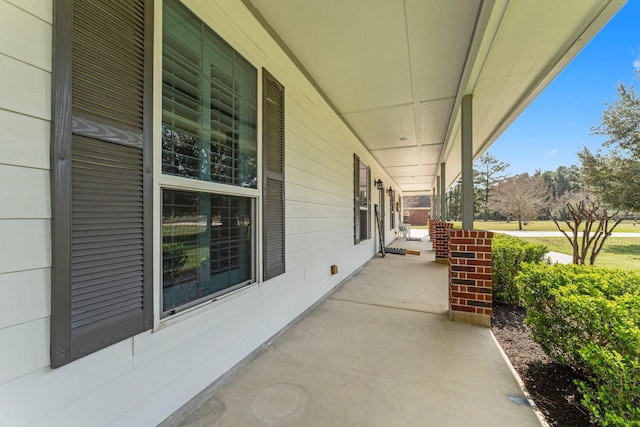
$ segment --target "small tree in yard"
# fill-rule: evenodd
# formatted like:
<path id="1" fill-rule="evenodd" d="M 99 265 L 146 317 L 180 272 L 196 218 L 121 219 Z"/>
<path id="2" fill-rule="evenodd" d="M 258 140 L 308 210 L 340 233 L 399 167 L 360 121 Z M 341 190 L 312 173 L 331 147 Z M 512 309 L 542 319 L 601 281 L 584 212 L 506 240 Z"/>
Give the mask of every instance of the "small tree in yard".
<path id="1" fill-rule="evenodd" d="M 603 145 L 610 150 L 604 153 L 600 151 L 593 153 L 586 148 L 578 153 L 581 163 L 580 171 L 583 183 L 593 197 L 566 202 L 567 214 L 562 220 L 569 228 L 571 235 L 562 229 L 555 215 L 551 215 L 557 226 L 572 244 L 574 264 L 585 264 L 588 256 L 588 263 L 593 265 L 606 240 L 619 223 L 626 217 L 627 212 L 640 209 L 640 99 L 632 86 L 618 85 L 618 99 L 611 103 L 607 103 L 599 126 L 592 129 L 593 134 L 609 137 Z M 577 228 L 584 223 L 584 230 L 581 236 Z"/>
<path id="2" fill-rule="evenodd" d="M 496 186 L 493 192 L 491 203 L 491 208 L 504 215 L 518 220 L 518 229 L 522 231 L 522 225 L 523 221 L 532 220 L 537 218 L 541 209 L 545 208 L 550 194 L 549 189 L 541 175 L 532 177 L 525 173 L 504 180 Z"/>
<path id="3" fill-rule="evenodd" d="M 586 264 L 593 265 L 605 242 L 619 223 L 623 220 L 626 215 L 619 215 L 618 211 L 612 212 L 598 203 L 590 200 L 588 194 L 565 202 L 564 206 L 566 209 L 557 210 L 549 213 L 553 221 L 572 246 L 573 252 L 573 264 L 582 265 Z M 569 233 L 561 226 L 560 221 L 568 227 Z M 579 232 L 582 225 L 583 231 Z"/>

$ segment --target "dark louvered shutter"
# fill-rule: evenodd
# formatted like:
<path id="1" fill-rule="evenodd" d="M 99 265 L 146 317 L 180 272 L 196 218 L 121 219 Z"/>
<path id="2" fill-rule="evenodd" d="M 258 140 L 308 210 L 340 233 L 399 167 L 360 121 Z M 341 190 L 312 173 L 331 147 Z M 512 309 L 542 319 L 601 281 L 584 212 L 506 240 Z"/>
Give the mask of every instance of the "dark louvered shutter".
<path id="1" fill-rule="evenodd" d="M 284 155 L 284 87 L 263 68 L 263 169 L 264 173 L 263 190 L 263 215 L 264 279 L 265 281 L 285 272 L 285 242 L 284 169 L 285 162 Z"/>
<path id="2" fill-rule="evenodd" d="M 75 0 L 56 2 L 54 46 L 54 136 L 52 166 L 53 174 L 53 248 L 52 337 L 52 366 L 57 367 L 141 332 L 152 327 L 151 268 L 151 205 L 152 164 L 150 130 L 150 82 L 152 42 L 151 38 L 152 0 Z"/>
<path id="3" fill-rule="evenodd" d="M 361 230 L 360 215 L 360 160 L 358 156 L 354 152 L 354 244 L 358 244 L 361 240 L 360 236 Z"/>

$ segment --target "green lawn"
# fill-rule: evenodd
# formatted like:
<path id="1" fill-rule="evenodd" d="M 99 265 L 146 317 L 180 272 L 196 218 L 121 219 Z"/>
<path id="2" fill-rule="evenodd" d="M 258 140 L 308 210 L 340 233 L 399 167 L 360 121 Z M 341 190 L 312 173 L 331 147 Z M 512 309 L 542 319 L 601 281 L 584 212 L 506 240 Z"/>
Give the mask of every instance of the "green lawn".
<path id="1" fill-rule="evenodd" d="M 600 266 L 640 271 L 640 237 L 617 237 L 610 237 L 606 241 L 602 250 L 596 259 L 596 266 Z M 565 237 L 528 237 L 522 239 L 529 242 L 545 244 L 549 250 L 562 253 L 572 254 L 572 249 L 570 244 Z"/>
<path id="2" fill-rule="evenodd" d="M 518 222 L 516 221 L 507 222 L 503 221 L 474 221 L 474 228 L 481 230 L 518 230 Z M 553 221 L 549 220 L 547 221 L 531 221 L 524 225 L 523 223 L 523 230 L 530 231 L 559 231 Z M 625 220 L 615 228 L 614 232 L 635 232 L 640 233 L 640 222 L 634 226 L 634 222 L 629 220 Z M 460 225 L 460 222 L 454 222 L 454 225 Z M 564 228 L 568 230 L 565 226 Z"/>
<path id="3" fill-rule="evenodd" d="M 612 237 L 608 238 L 601 252 L 596 259 L 596 265 L 608 267 L 640 271 L 640 222 L 636 225 L 631 221 L 623 221 L 613 232 L 637 232 L 639 237 Z M 522 239 L 535 243 L 545 244 L 549 250 L 572 255 L 571 245 L 564 236 L 558 237 L 528 237 Z M 482 230 L 518 230 L 517 222 L 493 221 L 474 221 L 474 228 Z M 533 221 L 524 226 L 523 230 L 534 231 L 557 231 L 555 224 L 551 221 Z M 412 226 L 412 229 L 426 229 L 426 226 Z M 454 225 L 461 226 L 460 222 L 454 222 Z"/>

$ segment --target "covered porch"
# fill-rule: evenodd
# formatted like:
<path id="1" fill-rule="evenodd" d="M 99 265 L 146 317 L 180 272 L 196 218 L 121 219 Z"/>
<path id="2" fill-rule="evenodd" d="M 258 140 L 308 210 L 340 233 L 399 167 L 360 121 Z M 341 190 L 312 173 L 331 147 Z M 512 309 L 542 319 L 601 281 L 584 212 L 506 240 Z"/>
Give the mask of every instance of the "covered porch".
<path id="1" fill-rule="evenodd" d="M 448 287 L 447 266 L 436 262 L 429 240 L 424 237 L 422 243 L 397 239 L 391 246 L 421 251 L 419 256 L 387 254 L 384 258 L 377 256 L 320 302 L 211 386 L 166 420 L 161 426 L 299 425 L 312 426 L 343 425 L 381 426 L 403 425 L 464 426 L 497 425 L 537 426 L 542 423 L 530 406 L 490 330 L 450 320 L 448 310 Z M 422 230 L 413 230 L 413 236 L 420 235 Z"/>

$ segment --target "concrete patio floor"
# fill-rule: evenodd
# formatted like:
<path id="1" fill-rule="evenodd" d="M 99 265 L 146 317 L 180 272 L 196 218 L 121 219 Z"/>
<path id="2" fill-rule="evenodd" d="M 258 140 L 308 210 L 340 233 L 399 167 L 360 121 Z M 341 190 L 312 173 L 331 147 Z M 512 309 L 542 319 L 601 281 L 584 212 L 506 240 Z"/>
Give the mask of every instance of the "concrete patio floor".
<path id="1" fill-rule="evenodd" d="M 435 263 L 429 242 L 414 242 L 398 239 L 389 246 L 421 250 L 421 256 L 387 254 L 386 258 L 374 257 L 364 268 L 306 316 L 273 341 L 259 356 L 204 392 L 189 405 L 190 413 L 178 412 L 164 422 L 166 426 L 494 426 L 541 426 L 540 422 L 524 396 L 489 329 L 453 322 L 447 315 L 447 265 Z"/>

